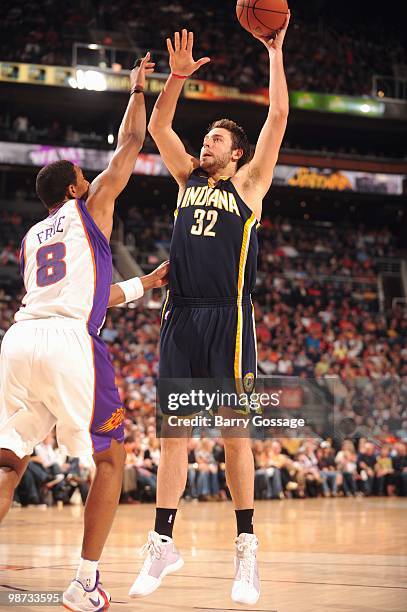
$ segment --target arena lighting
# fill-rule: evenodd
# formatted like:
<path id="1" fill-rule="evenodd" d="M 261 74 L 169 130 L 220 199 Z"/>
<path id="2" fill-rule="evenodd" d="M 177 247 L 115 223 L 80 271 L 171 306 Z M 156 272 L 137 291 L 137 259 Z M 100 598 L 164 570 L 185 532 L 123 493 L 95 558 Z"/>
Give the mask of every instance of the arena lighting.
<path id="1" fill-rule="evenodd" d="M 78 69 L 76 72 L 76 87 L 79 89 L 84 89 L 92 91 L 105 91 L 107 88 L 106 78 L 102 73 L 95 70 L 86 70 Z M 69 82 L 71 87 L 75 87 L 74 83 Z"/>
<path id="2" fill-rule="evenodd" d="M 96 50 L 98 49 L 98 45 L 96 44 L 89 44 L 88 47 L 88 49 L 92 50 Z"/>
<path id="3" fill-rule="evenodd" d="M 360 106 L 360 110 L 364 113 L 369 113 L 371 109 L 370 105 L 368 104 L 363 104 Z"/>
<path id="4" fill-rule="evenodd" d="M 109 132 L 107 139 L 107 140 L 109 144 L 113 144 L 114 142 L 114 135 L 110 133 Z"/>

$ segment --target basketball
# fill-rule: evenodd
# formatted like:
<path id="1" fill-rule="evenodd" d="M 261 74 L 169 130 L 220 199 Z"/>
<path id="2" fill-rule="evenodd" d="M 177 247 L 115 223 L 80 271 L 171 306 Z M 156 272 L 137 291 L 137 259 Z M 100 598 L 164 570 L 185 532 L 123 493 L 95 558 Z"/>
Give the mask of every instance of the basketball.
<path id="1" fill-rule="evenodd" d="M 248 31 L 253 35 L 259 37 L 259 36 L 270 37 L 278 30 L 282 28 L 288 13 L 288 6 L 286 0 L 238 0 L 236 8 L 237 17 L 242 27 Z"/>

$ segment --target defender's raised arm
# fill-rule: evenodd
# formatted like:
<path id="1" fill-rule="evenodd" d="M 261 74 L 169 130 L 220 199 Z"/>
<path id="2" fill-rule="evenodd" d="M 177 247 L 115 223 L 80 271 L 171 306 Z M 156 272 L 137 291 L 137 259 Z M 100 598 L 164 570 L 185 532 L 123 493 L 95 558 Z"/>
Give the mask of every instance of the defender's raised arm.
<path id="1" fill-rule="evenodd" d="M 87 203 L 88 210 L 105 236 L 109 240 L 112 228 L 114 204 L 115 200 L 125 187 L 132 173 L 139 153 L 143 145 L 146 132 L 146 112 L 143 92 L 146 74 L 153 72 L 154 63 L 150 62 L 150 52 L 139 62 L 139 66 L 133 69 L 130 76 L 131 84 L 131 90 L 130 99 L 119 129 L 117 147 L 107 169 L 94 179 L 90 187 Z"/>

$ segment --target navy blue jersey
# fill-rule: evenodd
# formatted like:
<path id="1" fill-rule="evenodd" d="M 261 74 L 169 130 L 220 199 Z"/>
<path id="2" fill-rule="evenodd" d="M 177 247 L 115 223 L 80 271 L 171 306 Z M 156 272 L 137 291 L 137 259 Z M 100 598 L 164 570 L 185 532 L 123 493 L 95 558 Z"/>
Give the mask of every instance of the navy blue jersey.
<path id="1" fill-rule="evenodd" d="M 254 214 L 240 197 L 230 179 L 225 177 L 215 185 L 203 170 L 199 168 L 190 175 L 184 194 L 178 204 L 175 214 L 175 222 L 170 251 L 170 278 L 169 287 L 172 295 L 188 298 L 239 298 L 250 295 L 255 286 L 258 248 L 257 231 L 257 221 Z"/>

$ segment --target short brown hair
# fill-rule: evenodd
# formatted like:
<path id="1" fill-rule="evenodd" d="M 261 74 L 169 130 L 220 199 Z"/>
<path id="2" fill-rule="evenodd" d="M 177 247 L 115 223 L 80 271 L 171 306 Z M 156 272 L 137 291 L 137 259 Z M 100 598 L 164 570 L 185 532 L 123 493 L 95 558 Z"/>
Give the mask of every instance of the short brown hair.
<path id="1" fill-rule="evenodd" d="M 216 128 L 222 128 L 227 130 L 231 133 L 232 141 L 232 149 L 243 149 L 243 156 L 238 160 L 237 165 L 238 169 L 245 164 L 251 159 L 251 147 L 247 136 L 243 128 L 230 119 L 223 118 L 212 123 L 208 128 L 207 133 Z"/>
<path id="2" fill-rule="evenodd" d="M 68 186 L 72 184 L 76 186 L 77 180 L 74 163 L 66 160 L 61 160 L 47 165 L 40 170 L 36 179 L 36 191 L 37 195 L 44 204 L 46 208 L 51 209 L 65 200 Z"/>

